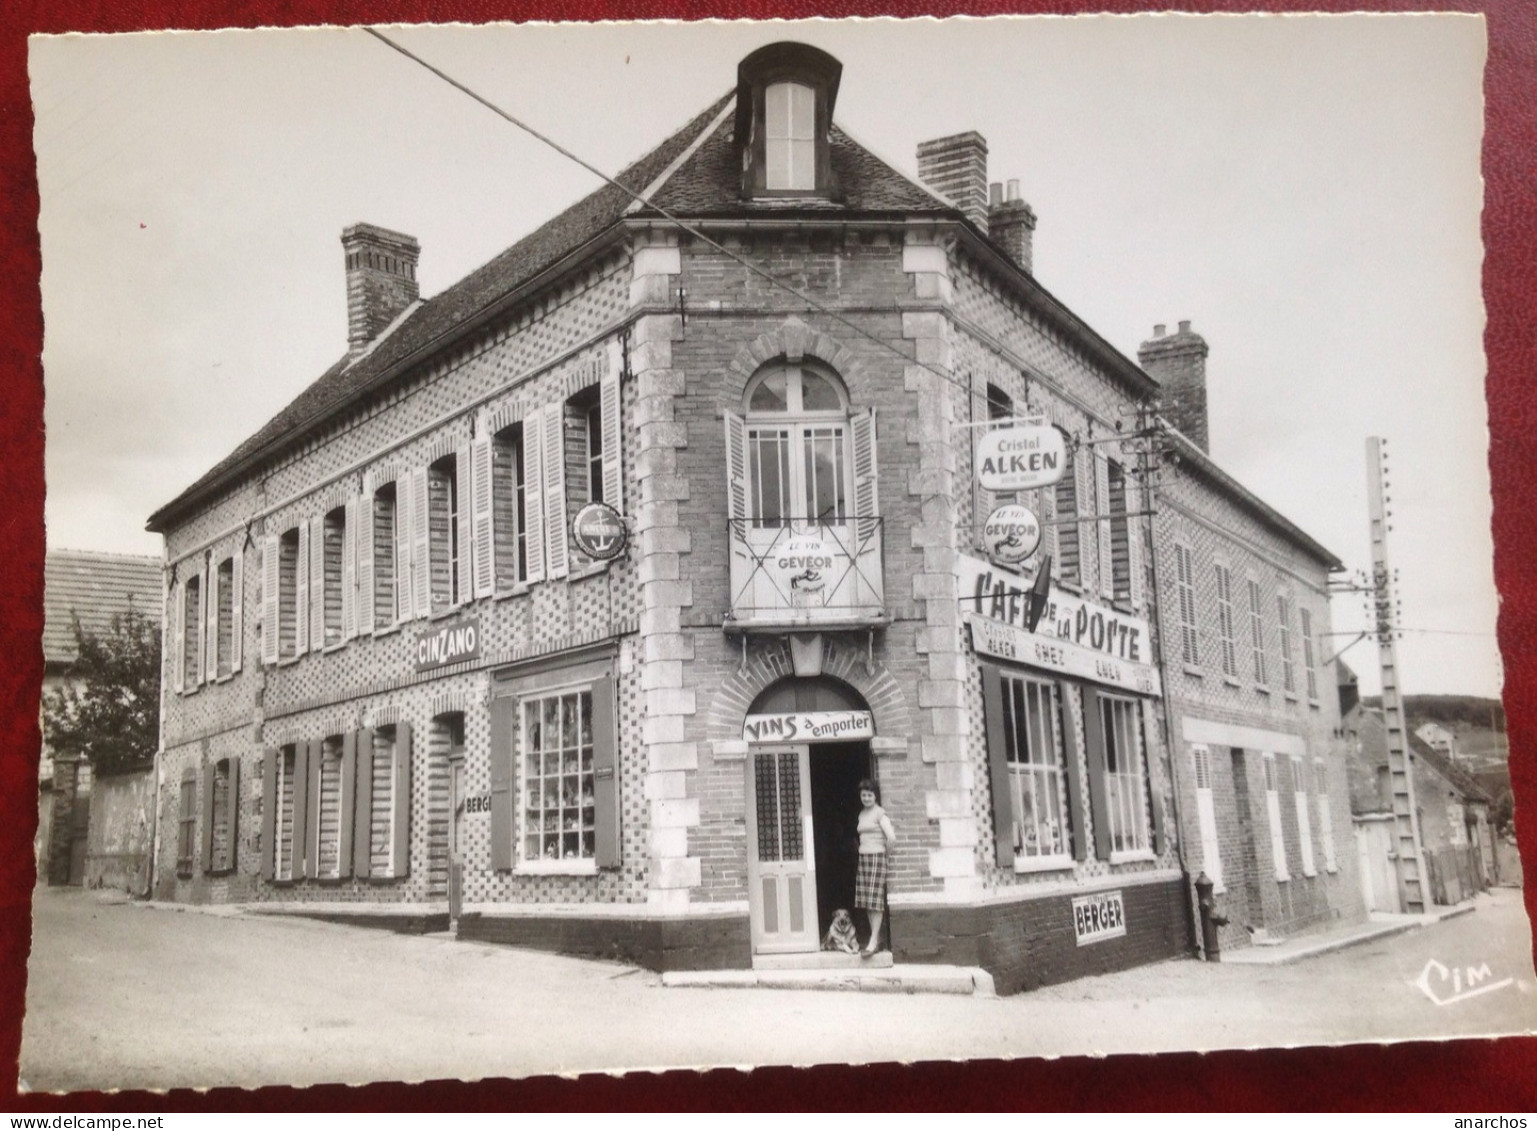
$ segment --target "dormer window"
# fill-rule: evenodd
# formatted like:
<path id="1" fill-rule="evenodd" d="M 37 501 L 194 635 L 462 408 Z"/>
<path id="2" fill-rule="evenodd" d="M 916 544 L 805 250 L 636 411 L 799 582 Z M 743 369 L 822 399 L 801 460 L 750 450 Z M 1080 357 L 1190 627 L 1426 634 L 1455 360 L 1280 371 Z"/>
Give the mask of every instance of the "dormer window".
<path id="1" fill-rule="evenodd" d="M 811 196 L 833 198 L 836 194 L 829 153 L 829 133 L 842 65 L 830 55 L 804 44 L 778 42 L 751 53 L 739 66 L 735 136 L 741 148 L 744 198 Z"/>

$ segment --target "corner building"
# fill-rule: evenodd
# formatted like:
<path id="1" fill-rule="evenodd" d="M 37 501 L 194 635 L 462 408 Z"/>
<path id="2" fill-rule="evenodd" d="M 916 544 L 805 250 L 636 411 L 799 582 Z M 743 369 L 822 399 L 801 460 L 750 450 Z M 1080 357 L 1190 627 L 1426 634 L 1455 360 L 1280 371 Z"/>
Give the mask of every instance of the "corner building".
<path id="1" fill-rule="evenodd" d="M 348 354 L 249 440 L 159 512 L 169 589 L 156 891 L 164 899 L 266 903 L 297 912 L 421 928 L 448 920 L 466 937 L 623 958 L 666 970 L 807 961 L 836 909 L 852 907 L 858 779 L 874 776 L 896 827 L 887 921 L 895 960 L 983 965 L 1005 993 L 1190 951 L 1193 921 L 1177 834 L 1144 461 L 1131 436 L 1149 419 L 1158 385 L 1044 290 L 1030 270 L 1034 214 L 1012 188 L 987 184 L 985 140 L 973 133 L 923 143 L 917 184 L 857 144 L 833 123 L 841 66 L 816 48 L 777 43 L 742 60 L 736 88 L 618 176 L 643 202 L 612 186 L 597 191 L 435 298 L 418 297 L 414 239 L 366 224 L 346 230 Z M 999 495 L 977 486 L 973 456 L 982 433 L 1024 417 L 1046 417 L 1066 439 L 1064 477 L 1052 487 Z M 1041 515 L 1052 577 L 991 565 L 981 546 L 987 514 L 1010 501 Z M 596 502 L 621 517 L 628 544 L 610 559 L 612 524 Z"/>

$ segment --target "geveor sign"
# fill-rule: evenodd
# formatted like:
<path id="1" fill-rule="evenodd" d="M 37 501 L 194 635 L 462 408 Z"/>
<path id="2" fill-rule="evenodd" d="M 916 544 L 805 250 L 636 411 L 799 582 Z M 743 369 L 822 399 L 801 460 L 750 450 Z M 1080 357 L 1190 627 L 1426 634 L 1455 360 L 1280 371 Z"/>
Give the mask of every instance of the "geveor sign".
<path id="1" fill-rule="evenodd" d="M 983 433 L 978 441 L 976 457 L 977 478 L 983 488 L 992 491 L 1028 490 L 1056 484 L 1064 474 L 1067 455 L 1063 434 L 1043 418 L 1033 418 L 1026 423 Z"/>

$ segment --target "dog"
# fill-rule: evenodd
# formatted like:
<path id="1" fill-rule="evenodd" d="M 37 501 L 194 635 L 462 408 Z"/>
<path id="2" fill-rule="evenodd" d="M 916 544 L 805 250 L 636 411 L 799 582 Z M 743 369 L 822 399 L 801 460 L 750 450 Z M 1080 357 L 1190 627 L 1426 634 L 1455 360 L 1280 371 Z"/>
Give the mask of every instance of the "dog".
<path id="1" fill-rule="evenodd" d="M 827 933 L 822 943 L 822 950 L 854 954 L 859 951 L 856 929 L 849 912 L 844 909 L 837 909 Z"/>

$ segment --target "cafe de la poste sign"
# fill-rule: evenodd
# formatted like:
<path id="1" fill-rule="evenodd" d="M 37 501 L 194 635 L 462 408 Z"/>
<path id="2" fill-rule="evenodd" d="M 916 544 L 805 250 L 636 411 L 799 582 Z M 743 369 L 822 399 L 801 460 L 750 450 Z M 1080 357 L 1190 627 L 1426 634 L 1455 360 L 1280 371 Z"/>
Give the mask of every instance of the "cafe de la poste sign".
<path id="1" fill-rule="evenodd" d="M 1029 490 L 1056 484 L 1064 474 L 1067 455 L 1063 434 L 1043 417 L 1029 417 L 1012 427 L 1005 427 L 983 433 L 978 440 L 976 456 L 976 475 L 981 486 L 988 491 Z"/>

